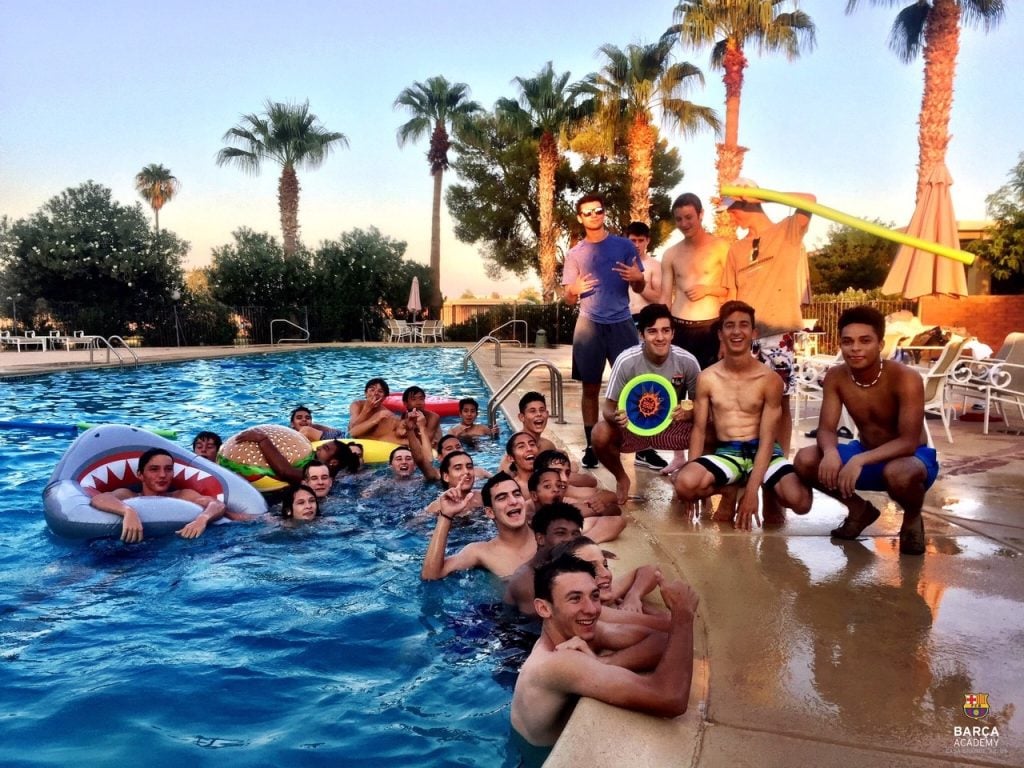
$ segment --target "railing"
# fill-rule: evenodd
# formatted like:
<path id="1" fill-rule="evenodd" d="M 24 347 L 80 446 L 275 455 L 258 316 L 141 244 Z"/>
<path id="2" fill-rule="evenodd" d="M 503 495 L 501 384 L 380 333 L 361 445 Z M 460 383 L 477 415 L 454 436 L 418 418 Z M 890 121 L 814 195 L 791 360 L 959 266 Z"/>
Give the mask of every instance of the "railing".
<path id="1" fill-rule="evenodd" d="M 522 346 L 528 346 L 529 334 L 527 321 L 522 319 L 514 319 L 506 322 L 490 331 L 488 336 L 495 336 L 497 332 L 512 325 L 513 329 L 512 333 L 513 338 L 505 341 L 513 342 Z M 514 328 L 520 324 L 524 325 L 524 341 L 519 343 Z"/>
<path id="2" fill-rule="evenodd" d="M 287 319 L 273 319 L 271 322 L 271 329 L 270 333 L 271 339 L 271 344 L 289 342 L 304 343 L 308 343 L 310 339 L 310 335 L 309 330 Z M 274 328 L 276 323 L 282 323 L 293 327 L 304 335 L 300 338 L 280 338 L 275 341 L 274 336 Z"/>
<path id="3" fill-rule="evenodd" d="M 533 370 L 540 367 L 546 367 L 550 375 L 551 405 L 552 404 L 551 414 L 557 424 L 567 424 L 564 415 L 563 390 L 563 380 L 562 375 L 558 368 L 549 361 L 541 359 L 532 359 L 523 364 L 488 401 L 487 411 L 488 425 L 493 428 L 496 423 L 497 410 L 500 405 Z"/>
<path id="4" fill-rule="evenodd" d="M 495 368 L 501 368 L 501 348 L 502 340 L 489 335 L 480 339 L 465 355 L 463 361 L 463 372 L 465 373 L 468 367 L 468 362 L 474 353 L 488 341 L 495 343 Z"/>
<path id="5" fill-rule="evenodd" d="M 139 359 L 137 355 L 131 347 L 129 347 L 122 337 L 117 334 L 108 338 L 100 336 L 95 336 L 93 340 L 93 344 L 89 346 L 90 363 L 94 363 L 94 352 L 99 349 L 106 348 L 106 362 L 108 365 L 111 361 L 111 352 L 115 356 L 119 365 L 125 365 L 125 360 L 123 359 L 119 349 L 123 349 L 127 351 L 132 358 L 131 365 L 138 365 Z M 116 348 L 111 342 L 119 342 L 121 346 Z"/>

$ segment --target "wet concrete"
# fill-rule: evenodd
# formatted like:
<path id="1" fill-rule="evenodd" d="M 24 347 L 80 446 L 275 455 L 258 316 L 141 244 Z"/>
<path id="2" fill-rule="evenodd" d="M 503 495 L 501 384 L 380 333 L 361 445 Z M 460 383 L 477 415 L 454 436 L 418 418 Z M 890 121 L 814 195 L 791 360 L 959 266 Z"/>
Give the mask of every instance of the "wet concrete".
<path id="1" fill-rule="evenodd" d="M 783 526 L 746 533 L 673 503 L 669 481 L 646 469 L 633 470 L 633 493 L 642 498 L 626 505 L 631 525 L 614 545 L 622 569 L 658 561 L 693 584 L 702 597 L 695 636 L 695 672 L 689 712 L 673 720 L 661 720 L 583 700 L 547 764 L 551 766 L 832 766 L 854 768 L 861 766 L 1024 765 L 1024 738 L 1015 707 L 1024 697 L 1024 437 L 995 432 L 985 437 L 978 422 L 956 421 L 951 446 L 935 428 L 942 471 L 925 502 L 927 553 L 922 557 L 899 556 L 896 538 L 902 513 L 882 495 L 871 495 L 883 516 L 856 542 L 833 542 L 827 534 L 845 515 L 840 503 L 818 494 L 808 516 L 789 515 Z M 569 380 L 570 348 L 542 350 L 503 348 L 503 367 L 496 368 L 491 348 L 476 352 L 477 362 L 493 390 L 528 360 L 543 356 L 564 373 L 567 425 L 550 424 L 549 433 L 578 459 L 583 447 L 578 385 Z M 42 367 L 77 365 L 84 353 L 4 352 L 0 357 L 0 376 L 27 374 Z M 164 360 L 268 351 L 265 347 L 138 350 L 145 359 Z M 548 393 L 548 373 L 542 369 L 531 375 L 505 403 L 513 425 L 518 397 L 530 388 Z M 980 720 L 969 719 L 962 708 L 967 694 L 987 694 L 992 712 Z M 997 727 L 999 736 L 975 737 L 958 744 L 955 728 Z M 594 472 L 606 487 L 613 487 L 610 474 L 601 468 Z M 793 447 L 811 442 L 800 433 Z M 814 425 L 811 417 L 799 425 L 806 430 Z"/>

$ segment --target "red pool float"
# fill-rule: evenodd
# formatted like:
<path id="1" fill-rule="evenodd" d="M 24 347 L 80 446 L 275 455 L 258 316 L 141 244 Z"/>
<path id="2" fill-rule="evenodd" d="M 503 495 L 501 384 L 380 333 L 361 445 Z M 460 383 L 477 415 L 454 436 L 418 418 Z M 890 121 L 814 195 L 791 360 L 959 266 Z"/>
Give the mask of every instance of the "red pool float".
<path id="1" fill-rule="evenodd" d="M 425 409 L 434 413 L 440 416 L 458 416 L 459 412 L 459 400 L 456 398 L 432 396 L 425 397 Z M 394 394 L 385 398 L 383 402 L 384 407 L 396 413 L 400 414 L 405 412 L 401 394 Z"/>

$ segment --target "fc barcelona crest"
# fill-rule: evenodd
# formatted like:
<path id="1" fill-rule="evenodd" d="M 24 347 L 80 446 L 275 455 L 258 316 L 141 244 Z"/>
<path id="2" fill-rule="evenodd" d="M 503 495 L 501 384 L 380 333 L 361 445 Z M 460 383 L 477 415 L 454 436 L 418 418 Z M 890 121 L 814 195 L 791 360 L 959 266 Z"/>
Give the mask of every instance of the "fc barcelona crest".
<path id="1" fill-rule="evenodd" d="M 963 710 L 966 716 L 973 719 L 981 719 L 988 715 L 990 709 L 987 693 L 969 693 L 964 695 L 964 699 Z"/>

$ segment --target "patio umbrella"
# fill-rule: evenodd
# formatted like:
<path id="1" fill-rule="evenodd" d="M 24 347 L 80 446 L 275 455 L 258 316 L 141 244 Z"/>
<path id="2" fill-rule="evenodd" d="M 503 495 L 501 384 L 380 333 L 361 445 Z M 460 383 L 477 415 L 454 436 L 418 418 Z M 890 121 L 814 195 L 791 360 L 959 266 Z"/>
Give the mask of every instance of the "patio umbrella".
<path id="1" fill-rule="evenodd" d="M 958 261 L 906 246 L 901 245 L 882 289 L 885 294 L 901 294 L 908 299 L 916 299 L 922 296 L 944 294 L 955 296 L 967 296 L 967 288 L 964 265 Z M 929 171 L 923 192 L 907 229 L 907 234 L 954 248 L 959 248 L 958 231 L 950 193 L 952 180 L 944 163 L 938 163 Z"/>
<path id="2" fill-rule="evenodd" d="M 415 314 L 422 310 L 422 306 L 420 294 L 420 286 L 418 277 L 414 277 L 412 280 L 407 307 L 411 314 L 415 317 Z"/>

